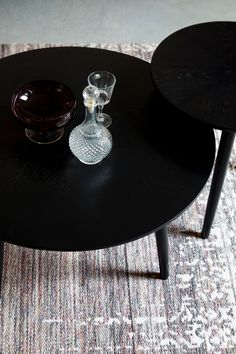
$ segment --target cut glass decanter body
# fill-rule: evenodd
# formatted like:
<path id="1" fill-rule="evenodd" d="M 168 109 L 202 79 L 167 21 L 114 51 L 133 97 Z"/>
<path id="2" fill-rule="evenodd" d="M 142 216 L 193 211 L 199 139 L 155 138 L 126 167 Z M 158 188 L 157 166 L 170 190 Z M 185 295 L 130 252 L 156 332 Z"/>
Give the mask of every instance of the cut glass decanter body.
<path id="1" fill-rule="evenodd" d="M 88 86 L 84 89 L 83 94 L 85 110 L 85 118 L 83 122 L 79 125 L 74 128 L 71 133 L 69 139 L 69 145 L 72 152 L 80 161 L 86 164 L 96 164 L 103 160 L 107 156 L 111 150 L 112 146 L 112 136 L 108 129 L 101 124 L 96 121 L 97 107 L 99 94 L 99 90 L 93 86 Z"/>

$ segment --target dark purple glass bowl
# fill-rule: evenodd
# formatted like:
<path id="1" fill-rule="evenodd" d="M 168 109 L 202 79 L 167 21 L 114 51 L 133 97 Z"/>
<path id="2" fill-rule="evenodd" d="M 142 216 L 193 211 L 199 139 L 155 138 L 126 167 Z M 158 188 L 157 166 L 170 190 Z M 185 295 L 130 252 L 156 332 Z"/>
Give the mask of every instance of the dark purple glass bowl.
<path id="1" fill-rule="evenodd" d="M 16 118 L 18 118 L 25 127 L 26 136 L 32 141 L 41 144 L 47 144 L 52 143 L 58 140 L 63 136 L 64 130 L 64 125 L 68 123 L 75 113 L 76 107 L 76 100 L 71 89 L 62 83 L 56 81 L 46 80 L 37 80 L 25 84 L 17 88 L 15 92 L 13 93 L 11 101 L 11 108 Z"/>

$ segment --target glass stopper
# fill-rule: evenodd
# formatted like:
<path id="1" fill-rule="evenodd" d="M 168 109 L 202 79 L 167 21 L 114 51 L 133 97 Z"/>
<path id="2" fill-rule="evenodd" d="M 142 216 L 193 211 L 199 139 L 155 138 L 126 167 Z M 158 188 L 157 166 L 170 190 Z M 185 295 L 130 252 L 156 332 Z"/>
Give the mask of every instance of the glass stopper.
<path id="1" fill-rule="evenodd" d="M 90 85 L 86 87 L 84 88 L 86 89 L 84 89 L 82 94 L 85 101 L 87 101 L 87 100 L 92 98 L 96 100 L 96 102 L 99 97 L 100 93 L 99 89 L 94 86 Z"/>

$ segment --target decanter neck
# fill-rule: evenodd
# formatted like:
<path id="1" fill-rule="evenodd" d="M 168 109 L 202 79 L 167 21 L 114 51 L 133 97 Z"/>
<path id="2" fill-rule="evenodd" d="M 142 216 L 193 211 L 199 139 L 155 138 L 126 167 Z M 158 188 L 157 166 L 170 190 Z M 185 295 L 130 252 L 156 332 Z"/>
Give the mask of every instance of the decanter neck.
<path id="1" fill-rule="evenodd" d="M 85 115 L 84 124 L 88 123 L 88 122 L 92 124 L 97 124 L 96 118 L 97 110 L 97 106 L 89 106 L 85 104 Z"/>
<path id="2" fill-rule="evenodd" d="M 88 137 L 96 137 L 100 136 L 102 128 L 101 124 L 98 124 L 96 119 L 97 111 L 97 106 L 95 105 L 89 105 L 84 102 L 85 106 L 85 117 L 83 122 L 80 126 L 80 130 L 82 134 Z"/>
<path id="3" fill-rule="evenodd" d="M 98 124 L 96 119 L 97 109 L 97 100 L 99 93 L 98 89 L 92 86 L 88 86 L 84 89 L 83 93 L 85 110 L 85 117 L 83 122 L 80 126 L 80 130 L 82 134 L 86 135 L 88 137 L 92 137 L 99 136 L 102 128 L 100 124 Z"/>

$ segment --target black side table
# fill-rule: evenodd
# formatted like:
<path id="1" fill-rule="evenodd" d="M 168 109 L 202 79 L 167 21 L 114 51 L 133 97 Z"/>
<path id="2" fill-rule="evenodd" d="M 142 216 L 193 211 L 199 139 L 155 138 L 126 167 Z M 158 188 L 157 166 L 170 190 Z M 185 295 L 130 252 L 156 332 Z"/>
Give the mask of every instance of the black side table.
<path id="1" fill-rule="evenodd" d="M 207 238 L 211 229 L 222 188 L 229 159 L 235 136 L 236 128 L 236 22 L 211 22 L 198 24 L 184 28 L 172 34 L 168 37 L 159 45 L 155 51 L 152 59 L 151 68 L 154 81 L 159 90 L 167 100 L 182 111 L 187 113 L 191 116 L 204 122 L 216 129 L 222 130 L 221 138 L 215 165 L 211 188 L 208 200 L 202 233 L 202 238 Z M 199 141 L 201 144 L 201 138 L 199 135 Z"/>
<path id="2" fill-rule="evenodd" d="M 165 102 L 157 92 L 151 77 L 150 64 L 130 56 L 105 50 L 74 47 L 35 50 L 11 56 L 0 60 L 0 75 L 1 79 L 0 94 L 0 189 L 1 199 L 0 206 L 1 240 L 18 245 L 38 249 L 66 251 L 78 251 L 99 249 L 125 243 L 156 232 L 161 278 L 165 280 L 168 276 L 168 243 L 166 225 L 186 209 L 202 190 L 210 174 L 214 160 L 215 144 L 213 129 L 198 121 L 192 121 L 184 114 Z M 65 136 L 59 141 L 50 145 L 38 145 L 28 140 L 25 136 L 23 127 L 14 118 L 10 110 L 10 97 L 15 88 L 25 82 L 42 78 L 55 80 L 66 84 L 72 89 L 78 99 L 78 115 L 65 128 Z M 110 104 L 106 106 L 106 110 L 113 118 L 111 129 L 113 137 L 113 147 L 111 153 L 101 163 L 92 166 L 84 165 L 70 152 L 68 141 L 70 131 L 84 119 L 81 91 L 87 84 L 87 75 L 99 67 L 115 73 L 117 82 Z M 3 241 L 0 254 L 3 260 Z"/>

